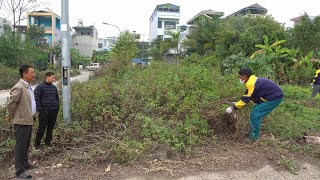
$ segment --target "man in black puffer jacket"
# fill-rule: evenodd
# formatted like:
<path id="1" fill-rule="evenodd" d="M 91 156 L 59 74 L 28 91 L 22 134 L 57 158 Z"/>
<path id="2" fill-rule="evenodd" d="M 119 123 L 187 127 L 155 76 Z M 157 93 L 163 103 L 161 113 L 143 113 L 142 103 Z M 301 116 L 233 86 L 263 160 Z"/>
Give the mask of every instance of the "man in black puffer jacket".
<path id="1" fill-rule="evenodd" d="M 57 116 L 59 109 L 59 98 L 57 88 L 56 86 L 52 84 L 55 80 L 55 76 L 53 72 L 47 72 L 46 75 L 46 80 L 42 83 L 37 86 L 35 90 L 36 109 L 39 114 L 39 125 L 36 136 L 35 141 L 35 149 L 37 152 L 40 148 L 40 144 L 45 131 L 46 129 L 46 132 L 45 145 L 51 148 L 52 148 L 52 144 L 51 144 L 53 128 L 54 128 L 56 122 Z"/>

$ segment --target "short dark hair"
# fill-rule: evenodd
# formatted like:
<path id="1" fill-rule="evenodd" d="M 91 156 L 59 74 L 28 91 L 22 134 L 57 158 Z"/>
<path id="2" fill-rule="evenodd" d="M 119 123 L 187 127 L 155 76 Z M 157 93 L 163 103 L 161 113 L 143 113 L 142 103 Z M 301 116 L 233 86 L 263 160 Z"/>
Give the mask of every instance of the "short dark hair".
<path id="1" fill-rule="evenodd" d="M 46 77 L 51 77 L 49 76 L 55 75 L 54 72 L 50 71 L 46 72 Z"/>
<path id="2" fill-rule="evenodd" d="M 245 75 L 245 76 L 249 77 L 253 74 L 251 69 L 249 68 L 241 68 L 238 72 L 239 75 L 241 76 Z"/>
<path id="3" fill-rule="evenodd" d="M 23 73 L 28 73 L 29 68 L 34 68 L 30 65 L 21 65 L 19 68 L 19 72 L 22 79 L 23 77 Z"/>

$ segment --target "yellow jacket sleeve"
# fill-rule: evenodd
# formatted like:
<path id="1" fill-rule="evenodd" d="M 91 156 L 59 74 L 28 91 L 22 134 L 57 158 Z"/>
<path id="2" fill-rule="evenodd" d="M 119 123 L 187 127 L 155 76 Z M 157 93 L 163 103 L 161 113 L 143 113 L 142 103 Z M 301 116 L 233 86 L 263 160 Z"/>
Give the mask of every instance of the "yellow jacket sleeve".
<path id="1" fill-rule="evenodd" d="M 255 86 L 255 81 L 256 83 L 257 77 L 253 75 L 252 75 L 246 83 L 245 86 L 246 84 L 246 91 L 245 93 L 241 98 L 235 105 L 235 109 L 240 109 L 246 105 L 246 104 L 250 102 L 252 94 L 253 94 Z"/>

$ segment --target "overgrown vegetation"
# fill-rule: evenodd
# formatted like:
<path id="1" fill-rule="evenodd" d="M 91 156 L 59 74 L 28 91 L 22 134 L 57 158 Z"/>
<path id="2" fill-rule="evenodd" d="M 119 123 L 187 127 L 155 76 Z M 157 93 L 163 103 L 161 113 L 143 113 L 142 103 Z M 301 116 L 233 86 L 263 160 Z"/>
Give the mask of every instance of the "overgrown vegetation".
<path id="1" fill-rule="evenodd" d="M 265 119 L 263 129 L 265 133 L 273 134 L 278 141 L 297 141 L 307 134 L 320 131 L 319 119 L 320 115 L 320 107 L 319 98 L 311 99 L 310 87 L 304 86 L 313 75 L 314 71 L 311 57 L 315 58 L 319 55 L 313 50 L 306 54 L 302 53 L 297 49 L 287 48 L 286 34 L 282 26 L 269 17 L 265 18 L 234 17 L 220 22 L 212 22 L 205 19 L 201 28 L 207 28 L 205 32 L 196 27 L 195 32 L 199 35 L 191 35 L 189 45 L 192 49 L 192 43 L 198 44 L 193 47 L 193 53 L 181 60 L 181 64 L 175 65 L 154 61 L 150 66 L 140 67 L 131 67 L 131 61 L 138 53 L 134 38 L 129 32 L 123 32 L 117 40 L 114 47 L 108 56 L 111 59 L 106 68 L 97 71 L 92 79 L 84 84 L 74 83 L 72 87 L 71 111 L 73 123 L 69 125 L 62 123 L 60 113 L 59 122 L 55 131 L 55 144 L 61 149 L 81 146 L 85 153 L 80 158 L 73 154 L 69 156 L 67 160 L 91 162 L 109 162 L 130 163 L 152 150 L 160 147 L 167 150 L 189 154 L 194 147 L 217 142 L 215 136 L 226 135 L 221 129 L 228 129 L 227 133 L 235 133 L 229 129 L 236 130 L 235 136 L 243 134 L 248 131 L 248 113 L 250 106 L 242 110 L 236 112 L 238 117 L 237 130 L 227 120 L 233 119 L 225 116 L 224 111 L 230 101 L 236 101 L 242 94 L 245 88 L 238 82 L 237 71 L 242 66 L 251 67 L 257 76 L 273 79 L 282 84 L 285 96 L 284 102 Z M 1 153 L 1 160 L 8 159 L 12 154 L 12 129 L 1 121 Z M 291 160 L 283 159 L 283 164 L 290 170 L 294 171 Z M 226 33 L 219 32 L 220 24 L 227 28 Z M 1 110 L 1 117 L 5 118 L 5 111 Z M 310 145 L 308 151 L 314 147 Z M 259 24 L 261 21 L 267 25 Z M 227 41 L 222 41 L 221 36 Z M 264 28 L 270 28 L 266 32 Z M 319 155 L 310 154 L 319 157 Z"/>

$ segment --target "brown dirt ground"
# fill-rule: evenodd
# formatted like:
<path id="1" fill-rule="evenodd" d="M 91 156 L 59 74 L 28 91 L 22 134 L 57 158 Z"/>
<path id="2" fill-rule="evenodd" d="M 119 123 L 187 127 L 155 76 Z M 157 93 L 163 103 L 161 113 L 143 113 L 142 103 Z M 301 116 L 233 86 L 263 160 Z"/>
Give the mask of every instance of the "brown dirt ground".
<path id="1" fill-rule="evenodd" d="M 173 178 L 201 172 L 207 172 L 223 170 L 239 170 L 260 168 L 268 164 L 276 168 L 284 168 L 279 163 L 284 156 L 293 159 L 307 161 L 313 163 L 317 162 L 310 157 L 298 154 L 294 154 L 282 149 L 277 149 L 264 145 L 264 138 L 258 142 L 249 142 L 245 140 L 235 141 L 233 138 L 218 138 L 215 144 L 209 144 L 205 146 L 195 148 L 188 157 L 177 154 L 171 154 L 170 158 L 158 159 L 147 158 L 131 164 L 125 165 L 102 163 L 94 163 L 72 162 L 68 160 L 65 155 L 71 152 L 59 152 L 61 153 L 51 152 L 46 159 L 34 160 L 39 167 L 31 171 L 34 178 L 39 180 L 43 179 L 58 180 L 98 179 L 118 179 L 143 175 Z M 0 179 L 14 179 L 14 166 L 1 172 Z M 110 164 L 110 171 L 106 172 L 104 171 Z M 156 155 L 162 152 L 157 149 Z M 61 167 L 57 167 L 57 164 L 61 164 Z M 77 153 L 73 151 L 72 154 Z"/>
<path id="2" fill-rule="evenodd" d="M 213 127 L 219 127 L 213 130 L 216 134 L 212 141 L 208 141 L 205 145 L 193 148 L 189 156 L 174 153 L 164 148 L 158 148 L 151 154 L 147 156 L 137 158 L 135 162 L 125 165 L 111 164 L 102 160 L 91 161 L 87 161 L 83 154 L 83 148 L 73 148 L 60 151 L 56 150 L 50 151 L 46 149 L 36 153 L 32 151 L 30 159 L 39 167 L 31 171 L 34 179 L 43 180 L 66 180 L 77 180 L 84 179 L 88 180 L 92 179 L 96 180 L 103 179 L 119 179 L 145 175 L 166 178 L 175 178 L 201 172 L 209 172 L 223 170 L 240 170 L 260 168 L 268 164 L 277 169 L 285 168 L 279 163 L 283 158 L 307 161 L 313 164 L 320 164 L 320 153 L 318 152 L 317 158 L 297 153 L 293 153 L 274 144 L 280 143 L 270 134 L 263 134 L 260 140 L 256 142 L 246 140 L 243 133 L 239 133 L 238 121 L 232 120 L 237 117 L 215 117 L 208 115 L 209 124 Z M 0 179 L 14 179 L 14 168 L 12 165 L 10 168 L 2 167 L 0 171 Z M 76 161 L 70 160 L 70 156 L 76 156 L 80 158 Z M 110 165 L 110 171 L 104 172 L 109 165 Z"/>

